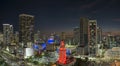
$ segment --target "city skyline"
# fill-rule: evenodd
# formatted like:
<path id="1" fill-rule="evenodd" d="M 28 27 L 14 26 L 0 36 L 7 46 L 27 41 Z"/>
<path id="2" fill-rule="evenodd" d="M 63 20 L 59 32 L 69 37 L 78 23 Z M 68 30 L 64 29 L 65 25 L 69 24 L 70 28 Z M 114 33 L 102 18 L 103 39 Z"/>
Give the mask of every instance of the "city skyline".
<path id="1" fill-rule="evenodd" d="M 80 21 L 80 17 L 84 16 L 90 18 L 88 19 L 92 19 L 97 20 L 98 26 L 100 26 L 103 30 L 104 31 L 119 31 L 120 25 L 119 27 L 120 23 L 119 10 L 120 12 L 119 5 L 119 0 L 111 0 L 107 1 L 101 0 L 89 0 L 91 1 L 86 0 L 76 1 L 78 0 L 72 1 L 73 0 L 66 1 L 68 0 L 64 1 L 60 0 L 61 1 L 54 1 L 56 0 L 48 1 L 50 0 L 43 1 L 35 0 L 37 1 L 29 0 L 17 0 L 13 1 L 5 0 L 6 1 L 1 1 L 0 4 L 1 9 L 0 14 L 0 25 L 4 24 L 5 23 L 12 24 L 14 28 L 14 29 L 18 31 L 19 19 L 19 14 L 26 13 L 24 14 L 29 14 L 35 16 L 35 29 L 40 29 L 40 31 L 55 32 L 60 32 L 64 31 L 67 32 L 71 32 L 73 31 L 73 27 L 79 26 Z M 1 31 L 2 29 L 2 27 L 0 27 Z"/>

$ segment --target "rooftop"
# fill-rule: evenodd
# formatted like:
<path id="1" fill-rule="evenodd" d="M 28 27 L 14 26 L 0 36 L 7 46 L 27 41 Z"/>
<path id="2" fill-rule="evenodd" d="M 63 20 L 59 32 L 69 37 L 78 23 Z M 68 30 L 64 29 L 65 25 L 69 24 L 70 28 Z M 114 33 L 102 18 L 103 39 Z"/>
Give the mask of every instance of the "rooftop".
<path id="1" fill-rule="evenodd" d="M 20 16 L 24 16 L 35 17 L 33 15 L 23 14 L 18 15 Z"/>

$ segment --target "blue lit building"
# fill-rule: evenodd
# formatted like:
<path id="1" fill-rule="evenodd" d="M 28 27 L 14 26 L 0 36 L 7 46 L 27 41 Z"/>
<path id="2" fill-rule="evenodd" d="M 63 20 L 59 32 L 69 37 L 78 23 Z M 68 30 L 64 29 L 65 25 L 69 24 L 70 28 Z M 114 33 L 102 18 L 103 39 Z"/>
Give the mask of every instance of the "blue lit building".
<path id="1" fill-rule="evenodd" d="M 44 43 L 40 44 L 33 44 L 33 49 L 37 51 L 40 50 L 46 50 L 46 44 Z"/>
<path id="2" fill-rule="evenodd" d="M 55 47 L 56 49 L 55 44 L 54 35 L 51 35 L 47 41 L 47 46 L 46 50 L 49 51 L 55 51 Z"/>

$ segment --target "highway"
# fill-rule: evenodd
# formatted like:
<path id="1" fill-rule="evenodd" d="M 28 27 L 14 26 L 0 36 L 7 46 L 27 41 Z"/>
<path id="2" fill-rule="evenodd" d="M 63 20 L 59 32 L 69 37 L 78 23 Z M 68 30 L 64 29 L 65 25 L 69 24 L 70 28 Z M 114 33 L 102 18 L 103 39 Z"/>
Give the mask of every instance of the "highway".
<path id="1" fill-rule="evenodd" d="M 3 59 L 5 60 L 5 62 L 11 66 L 20 66 L 17 62 L 19 61 L 16 61 L 16 58 L 8 54 L 3 51 L 2 52 L 1 54 L 0 54 Z"/>
<path id="2" fill-rule="evenodd" d="M 7 64 L 9 64 L 9 66 L 37 66 L 32 63 L 30 63 L 26 62 L 26 64 L 22 63 L 26 61 L 22 61 L 18 59 L 15 55 L 9 53 L 9 52 L 2 50 L 0 52 L 0 56 L 4 59 Z"/>

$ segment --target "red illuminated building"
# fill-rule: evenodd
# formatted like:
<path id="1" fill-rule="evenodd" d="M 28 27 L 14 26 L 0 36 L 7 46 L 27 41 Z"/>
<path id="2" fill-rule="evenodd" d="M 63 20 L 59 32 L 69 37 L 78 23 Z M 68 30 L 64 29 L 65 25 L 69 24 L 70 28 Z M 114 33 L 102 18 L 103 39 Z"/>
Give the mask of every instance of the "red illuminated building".
<path id="1" fill-rule="evenodd" d="M 66 50 L 64 42 L 65 41 L 61 41 L 59 51 L 59 57 L 57 62 L 56 62 L 58 66 L 73 66 L 76 61 L 77 60 L 73 57 L 69 56 L 66 55 Z"/>
<path id="2" fill-rule="evenodd" d="M 59 53 L 59 57 L 58 62 L 61 64 L 66 64 L 66 49 L 64 43 L 64 41 L 61 41 L 60 46 Z"/>

